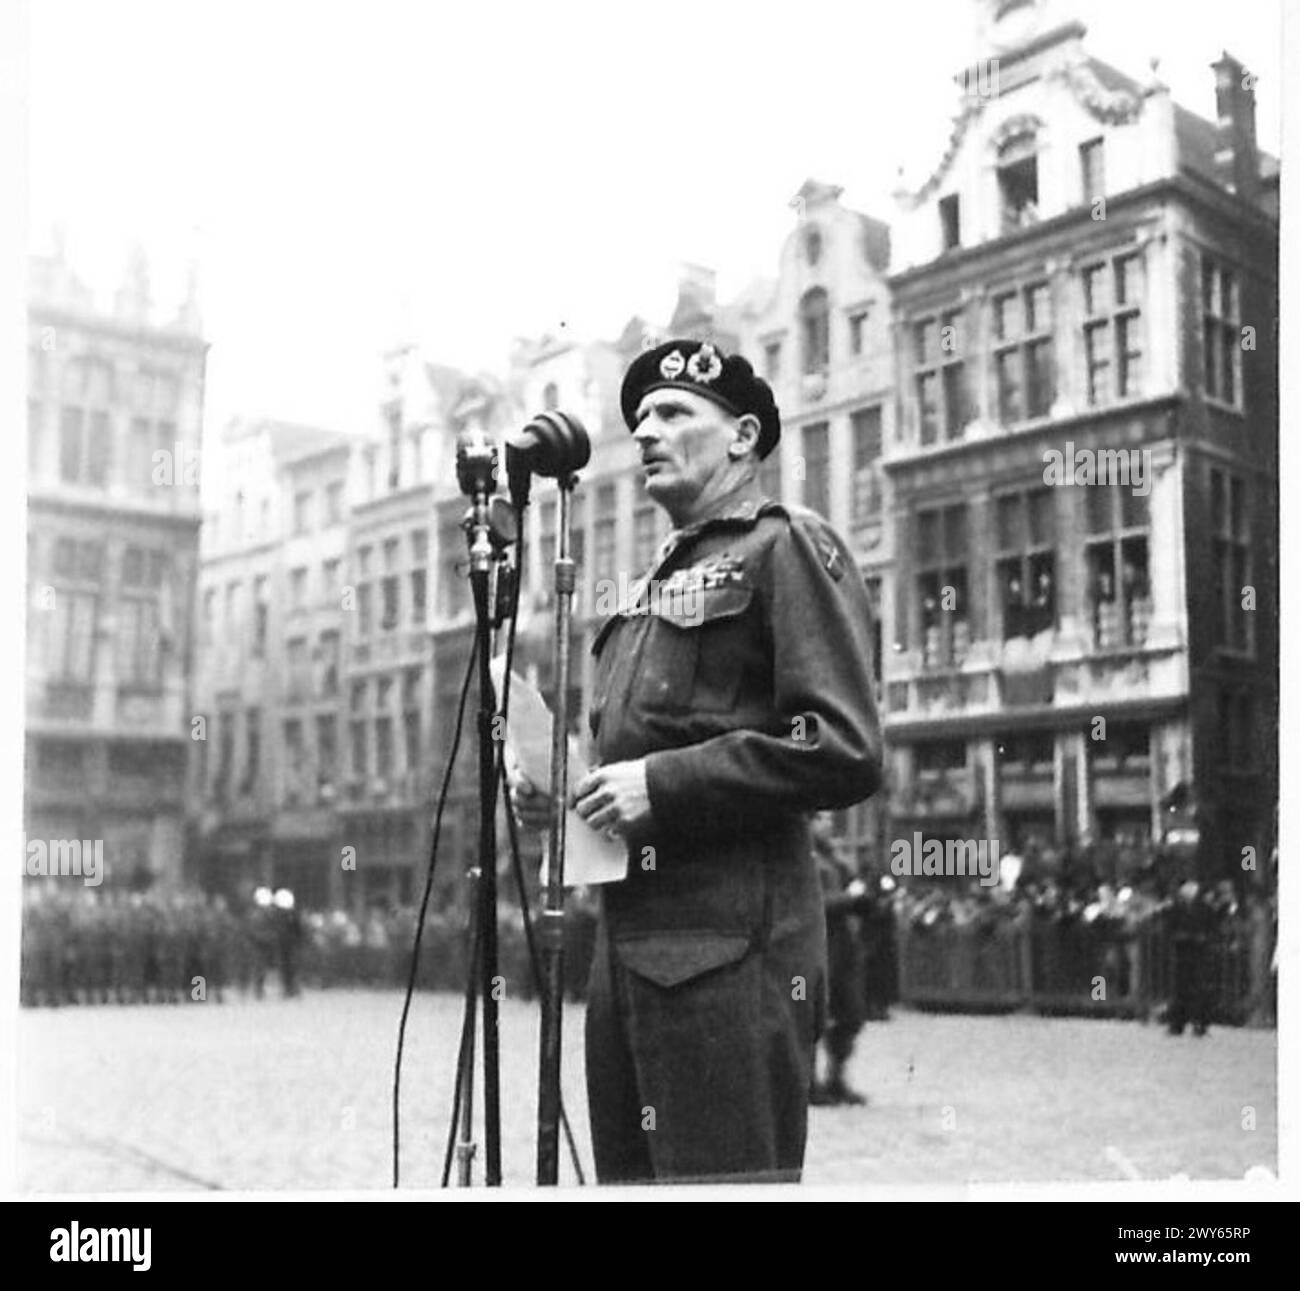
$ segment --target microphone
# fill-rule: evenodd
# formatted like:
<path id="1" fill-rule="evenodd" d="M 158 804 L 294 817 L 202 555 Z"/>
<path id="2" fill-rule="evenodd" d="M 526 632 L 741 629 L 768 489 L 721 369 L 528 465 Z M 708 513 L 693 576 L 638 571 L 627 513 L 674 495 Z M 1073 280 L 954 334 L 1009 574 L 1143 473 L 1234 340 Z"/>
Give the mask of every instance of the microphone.
<path id="1" fill-rule="evenodd" d="M 456 475 L 461 492 L 472 498 L 492 493 L 496 490 L 497 474 L 497 451 L 495 446 L 480 427 L 460 434 L 456 441 Z"/>
<path id="2" fill-rule="evenodd" d="M 505 450 L 507 478 L 512 501 L 518 510 L 527 505 L 532 474 L 548 478 L 567 477 L 585 466 L 590 459 L 590 439 L 578 418 L 564 412 L 552 411 L 542 413 L 535 417 L 518 433 L 507 438 Z"/>

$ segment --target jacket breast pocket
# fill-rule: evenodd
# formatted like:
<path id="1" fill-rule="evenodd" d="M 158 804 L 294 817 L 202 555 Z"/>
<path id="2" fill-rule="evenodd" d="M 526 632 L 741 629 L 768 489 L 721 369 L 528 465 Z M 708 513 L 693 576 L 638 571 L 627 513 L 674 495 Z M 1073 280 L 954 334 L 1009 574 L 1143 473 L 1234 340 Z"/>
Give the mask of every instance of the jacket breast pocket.
<path id="1" fill-rule="evenodd" d="M 648 710 L 726 712 L 734 708 L 742 679 L 741 657 L 748 625 L 745 618 L 754 598 L 752 587 L 736 585 L 699 590 L 663 600 L 651 616 L 634 691 L 636 704 Z"/>
<path id="2" fill-rule="evenodd" d="M 681 931 L 615 940 L 615 952 L 626 969 L 663 989 L 673 989 L 742 960 L 750 950 L 750 939 L 744 935 L 697 931 Z"/>

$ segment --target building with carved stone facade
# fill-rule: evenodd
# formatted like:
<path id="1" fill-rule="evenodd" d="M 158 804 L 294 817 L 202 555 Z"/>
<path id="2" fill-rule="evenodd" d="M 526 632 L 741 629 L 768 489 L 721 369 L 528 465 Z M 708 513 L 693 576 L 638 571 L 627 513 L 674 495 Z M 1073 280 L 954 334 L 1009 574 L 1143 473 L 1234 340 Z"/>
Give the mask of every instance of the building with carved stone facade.
<path id="1" fill-rule="evenodd" d="M 200 447 L 206 356 L 193 288 L 176 316 L 164 318 L 151 299 L 148 264 L 138 253 L 111 310 L 103 309 L 58 252 L 31 260 L 28 314 L 28 556 L 25 825 L 28 839 L 102 841 L 105 891 L 157 882 L 173 886 L 183 878 L 185 766 L 191 728 L 192 610 L 198 563 Z"/>
<path id="2" fill-rule="evenodd" d="M 203 737 L 193 741 L 190 770 L 191 843 L 196 879 L 203 887 L 242 900 L 258 884 L 290 888 L 309 906 L 337 898 L 339 842 L 334 806 L 339 788 L 339 717 L 347 486 L 353 436 L 276 420 L 237 418 L 205 453 L 205 506 L 196 622 L 198 646 L 193 713 L 204 722 Z"/>
<path id="3" fill-rule="evenodd" d="M 1231 874 L 1244 846 L 1268 853 L 1276 798 L 1277 162 L 1257 150 L 1251 76 L 1227 54 L 1216 64 L 1217 123 L 1179 107 L 1153 72 L 1140 82 L 1088 55 L 1081 23 L 1054 20 L 1049 4 L 985 4 L 983 60 L 957 77 L 965 96 L 949 144 L 930 179 L 904 198 L 894 232 L 892 287 L 899 418 L 884 448 L 895 513 L 895 576 L 884 610 L 887 768 L 894 833 L 998 838 L 1006 850 L 1161 840 L 1169 825 L 1199 828 L 1201 866 Z M 1101 462 L 1142 471 L 1103 485 L 1092 474 Z"/>

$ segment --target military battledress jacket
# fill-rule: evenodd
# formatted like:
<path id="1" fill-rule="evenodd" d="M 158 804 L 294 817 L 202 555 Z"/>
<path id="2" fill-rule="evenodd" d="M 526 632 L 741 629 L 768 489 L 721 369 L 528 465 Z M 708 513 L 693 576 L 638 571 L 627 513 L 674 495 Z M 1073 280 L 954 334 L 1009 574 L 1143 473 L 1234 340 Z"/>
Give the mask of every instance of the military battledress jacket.
<path id="1" fill-rule="evenodd" d="M 602 923 L 592 975 L 587 1042 L 588 1085 L 598 1172 L 603 1179 L 704 1177 L 797 1178 L 802 1163 L 813 1046 L 822 1023 L 825 993 L 825 926 L 821 887 L 809 844 L 808 813 L 852 805 L 875 793 L 881 778 L 881 740 L 873 695 L 872 618 L 865 586 L 842 540 L 814 513 L 748 500 L 686 530 L 597 635 L 590 722 L 596 760 L 603 764 L 645 758 L 651 819 L 630 833 L 628 878 L 602 889 Z"/>

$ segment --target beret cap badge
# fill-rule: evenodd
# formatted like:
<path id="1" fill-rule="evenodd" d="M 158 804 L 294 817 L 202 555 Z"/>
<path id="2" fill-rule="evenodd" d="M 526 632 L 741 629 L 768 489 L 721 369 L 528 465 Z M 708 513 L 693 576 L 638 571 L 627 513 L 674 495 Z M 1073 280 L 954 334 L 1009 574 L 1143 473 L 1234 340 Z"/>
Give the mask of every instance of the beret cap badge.
<path id="1" fill-rule="evenodd" d="M 673 350 L 663 358 L 659 366 L 660 373 L 666 380 L 676 380 L 686 368 L 687 364 L 679 350 Z"/>
<path id="2" fill-rule="evenodd" d="M 664 387 L 687 390 L 720 406 L 732 416 L 752 415 L 760 422 L 757 456 L 763 460 L 778 443 L 781 430 L 780 414 L 770 385 L 754 372 L 751 364 L 742 354 L 724 354 L 715 342 L 677 337 L 639 354 L 627 367 L 619 393 L 620 410 L 628 430 L 635 431 L 640 423 L 636 414 L 645 395 Z"/>
<path id="3" fill-rule="evenodd" d="M 707 384 L 717 379 L 721 374 L 723 369 L 721 360 L 713 346 L 706 343 L 687 361 L 686 368 L 688 376 L 699 382 Z"/>

